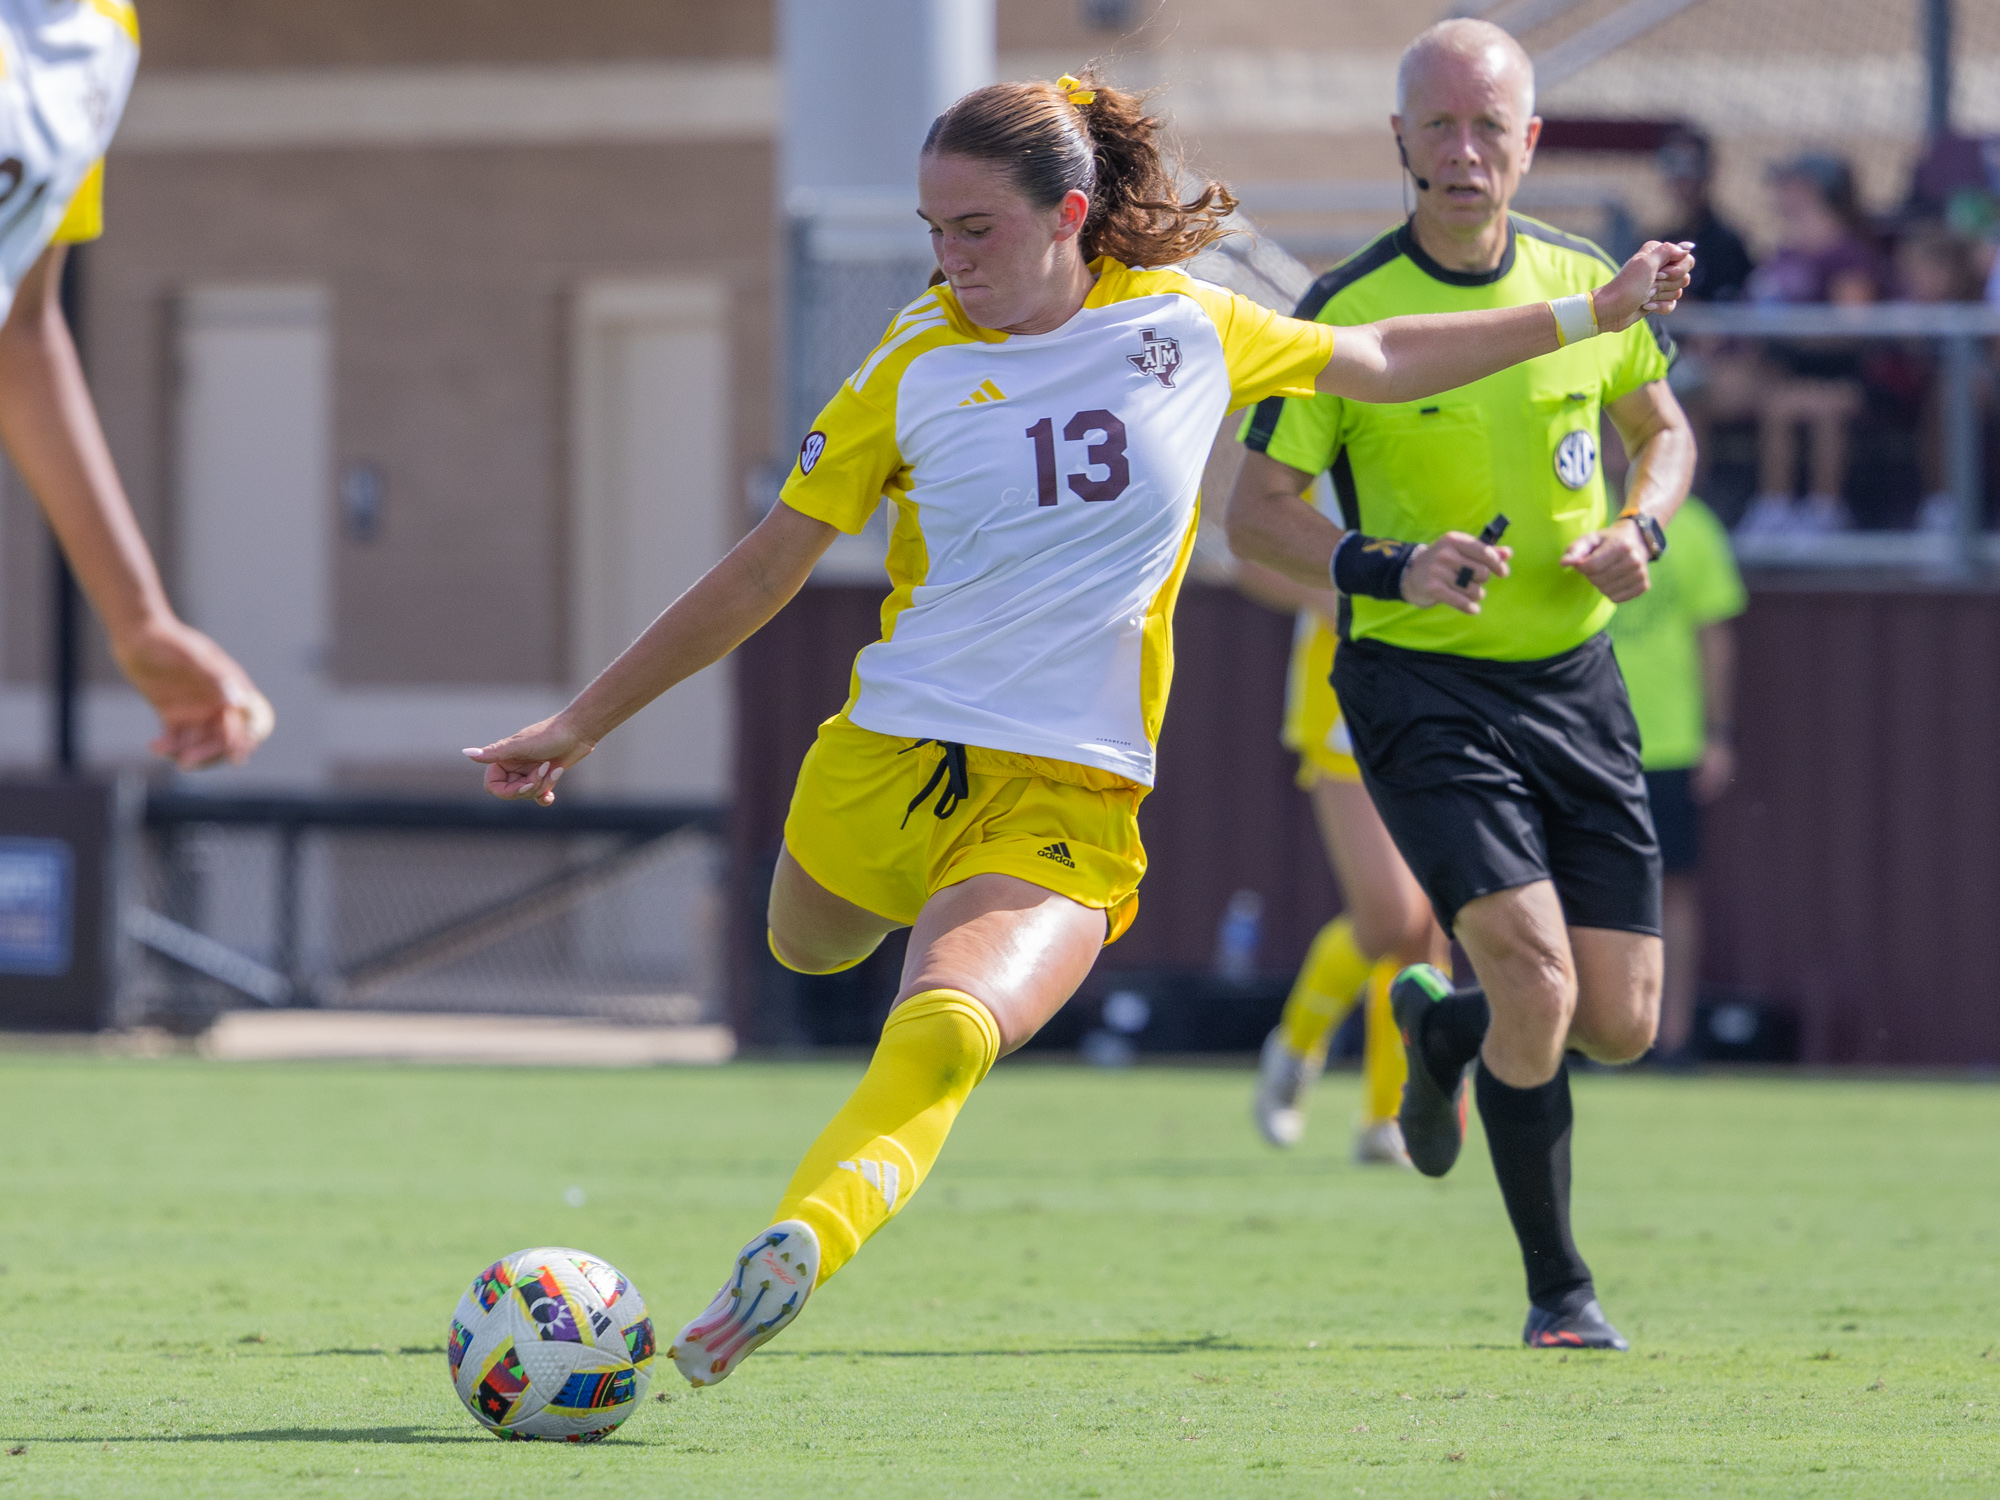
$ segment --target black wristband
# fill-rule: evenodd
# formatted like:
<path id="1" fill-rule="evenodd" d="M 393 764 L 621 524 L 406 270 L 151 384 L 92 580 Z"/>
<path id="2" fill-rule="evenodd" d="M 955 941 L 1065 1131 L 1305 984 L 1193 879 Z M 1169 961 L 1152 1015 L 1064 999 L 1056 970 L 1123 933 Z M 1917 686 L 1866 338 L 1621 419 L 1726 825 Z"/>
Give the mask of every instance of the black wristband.
<path id="1" fill-rule="evenodd" d="M 1417 544 L 1349 532 L 1337 547 L 1333 558 L 1331 572 L 1335 587 L 1344 594 L 1400 601 L 1402 578 Z"/>

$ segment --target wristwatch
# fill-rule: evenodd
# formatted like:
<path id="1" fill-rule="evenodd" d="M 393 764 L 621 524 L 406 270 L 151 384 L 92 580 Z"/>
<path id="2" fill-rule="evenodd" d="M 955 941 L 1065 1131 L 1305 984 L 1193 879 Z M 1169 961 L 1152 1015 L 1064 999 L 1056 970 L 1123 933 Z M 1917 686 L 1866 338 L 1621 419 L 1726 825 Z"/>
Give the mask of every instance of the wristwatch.
<path id="1" fill-rule="evenodd" d="M 1619 520 L 1632 520 L 1637 527 L 1646 547 L 1649 561 L 1657 561 L 1667 549 L 1667 539 L 1664 529 L 1654 517 L 1635 508 L 1630 508 L 1620 513 Z"/>

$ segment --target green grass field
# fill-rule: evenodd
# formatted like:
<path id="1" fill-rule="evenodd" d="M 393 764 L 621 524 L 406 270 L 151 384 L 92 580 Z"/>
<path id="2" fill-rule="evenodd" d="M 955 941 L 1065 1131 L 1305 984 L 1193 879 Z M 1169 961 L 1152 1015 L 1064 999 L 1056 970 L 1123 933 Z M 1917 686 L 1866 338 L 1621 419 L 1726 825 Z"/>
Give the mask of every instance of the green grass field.
<path id="1" fill-rule="evenodd" d="M 799 1150 L 858 1075 L 858 1063 L 618 1073 L 141 1061 L 16 1051 L 1 1055 L 0 1495 L 944 1495 L 1576 1497 L 2000 1495 L 2000 1090 L 1990 1085 L 1590 1076 L 1578 1080 L 1577 1228 L 1609 1311 L 1635 1343 L 1630 1355 L 1529 1353 L 1516 1343 L 1524 1306 L 1517 1261 L 1480 1141 L 1443 1184 L 1345 1162 L 1353 1080 L 1329 1078 L 1307 1146 L 1283 1156 L 1256 1141 L 1247 1120 L 1248 1069 L 1145 1069 L 1122 1073 L 1008 1063 L 979 1091 L 925 1193 L 775 1342 L 719 1389 L 690 1393 L 662 1361 L 655 1402 L 597 1447 L 499 1443 L 477 1431 L 448 1388 L 442 1335 L 464 1283 L 500 1252 L 549 1241 L 594 1249 L 631 1275 L 668 1333 L 708 1299 L 738 1244 L 762 1223 Z"/>

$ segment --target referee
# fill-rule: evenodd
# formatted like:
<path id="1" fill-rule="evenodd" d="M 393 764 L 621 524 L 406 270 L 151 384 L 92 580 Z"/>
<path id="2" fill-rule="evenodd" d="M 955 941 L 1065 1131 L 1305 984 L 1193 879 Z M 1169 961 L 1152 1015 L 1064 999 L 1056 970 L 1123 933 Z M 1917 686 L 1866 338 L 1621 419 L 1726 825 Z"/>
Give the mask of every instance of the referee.
<path id="1" fill-rule="evenodd" d="M 1413 217 L 1319 279 L 1297 313 L 1332 324 L 1548 302 L 1566 343 L 1556 352 L 1433 399 L 1374 407 L 1326 396 L 1266 400 L 1243 429 L 1249 455 L 1231 502 L 1228 534 L 1237 553 L 1312 584 L 1300 556 L 1331 556 L 1343 603 L 1333 681 L 1368 791 L 1439 918 L 1469 954 L 1480 988 L 1456 990 L 1429 965 L 1404 971 L 1393 994 L 1410 1070 L 1399 1117 L 1414 1164 L 1435 1177 L 1450 1169 L 1462 1144 L 1465 1071 L 1477 1059 L 1474 1088 L 1501 1190 L 1524 1256 L 1530 1305 L 1524 1338 L 1532 1347 L 1628 1347 L 1601 1311 L 1569 1226 L 1571 1101 L 1563 1054 L 1571 1047 L 1605 1063 L 1637 1059 L 1654 1039 L 1661 991 L 1661 868 L 1632 711 L 1605 629 L 1616 604 L 1641 594 L 1692 476 L 1696 445 L 1665 379 L 1672 347 L 1645 322 L 1599 339 L 1591 290 L 1611 263 L 1594 245 L 1508 211 L 1539 134 L 1531 61 L 1509 34 L 1487 22 L 1454 19 L 1425 30 L 1402 56 L 1393 129 L 1418 196 Z M 1606 411 L 1631 458 L 1625 511 L 1610 517 L 1596 448 Z M 1330 468 L 1341 517 L 1325 517 L 1301 499 L 1315 473 Z M 1478 539 L 1497 516 L 1506 516 L 1505 546 Z"/>

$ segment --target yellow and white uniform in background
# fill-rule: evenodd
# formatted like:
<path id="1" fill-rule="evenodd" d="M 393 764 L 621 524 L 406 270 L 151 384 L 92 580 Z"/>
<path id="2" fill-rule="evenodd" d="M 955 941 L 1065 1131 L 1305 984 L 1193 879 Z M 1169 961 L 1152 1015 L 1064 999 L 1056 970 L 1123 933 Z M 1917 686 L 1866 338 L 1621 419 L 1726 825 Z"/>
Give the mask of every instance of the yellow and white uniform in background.
<path id="1" fill-rule="evenodd" d="M 1310 789 L 1321 777 L 1358 784 L 1361 776 L 1330 679 L 1338 638 L 1336 628 L 1315 610 L 1298 611 L 1288 672 L 1285 710 L 1280 742 L 1301 757 L 1295 781 L 1302 789 Z M 1339 525 L 1346 526 L 1327 480 L 1322 474 L 1309 493 L 1314 506 Z"/>
<path id="2" fill-rule="evenodd" d="M 1154 779 L 1155 747 L 1172 673 L 1171 613 L 1196 532 L 1199 477 L 1222 416 L 1274 393 L 1309 394 L 1334 345 L 1329 325 L 1292 320 L 1178 271 L 1133 270 L 1101 257 L 1086 305 L 1053 333 L 1010 336 L 973 325 L 943 285 L 911 304 L 819 417 L 780 496 L 785 504 L 851 533 L 862 530 L 885 498 L 894 507 L 882 639 L 859 653 L 847 706 L 825 725 L 803 768 L 785 831 L 789 851 L 821 885 L 892 921 L 909 923 L 932 891 L 980 872 L 1008 873 L 1108 912 L 1112 939 L 1129 926 L 1145 861 L 1136 808 Z M 966 746 L 967 796 L 915 805 L 949 746 Z"/>
<path id="3" fill-rule="evenodd" d="M 102 227 L 102 161 L 129 96 L 139 56 L 139 30 L 135 9 L 121 0 L 0 0 L 0 320 L 5 318 L 19 284 L 50 243 L 96 239 Z"/>

